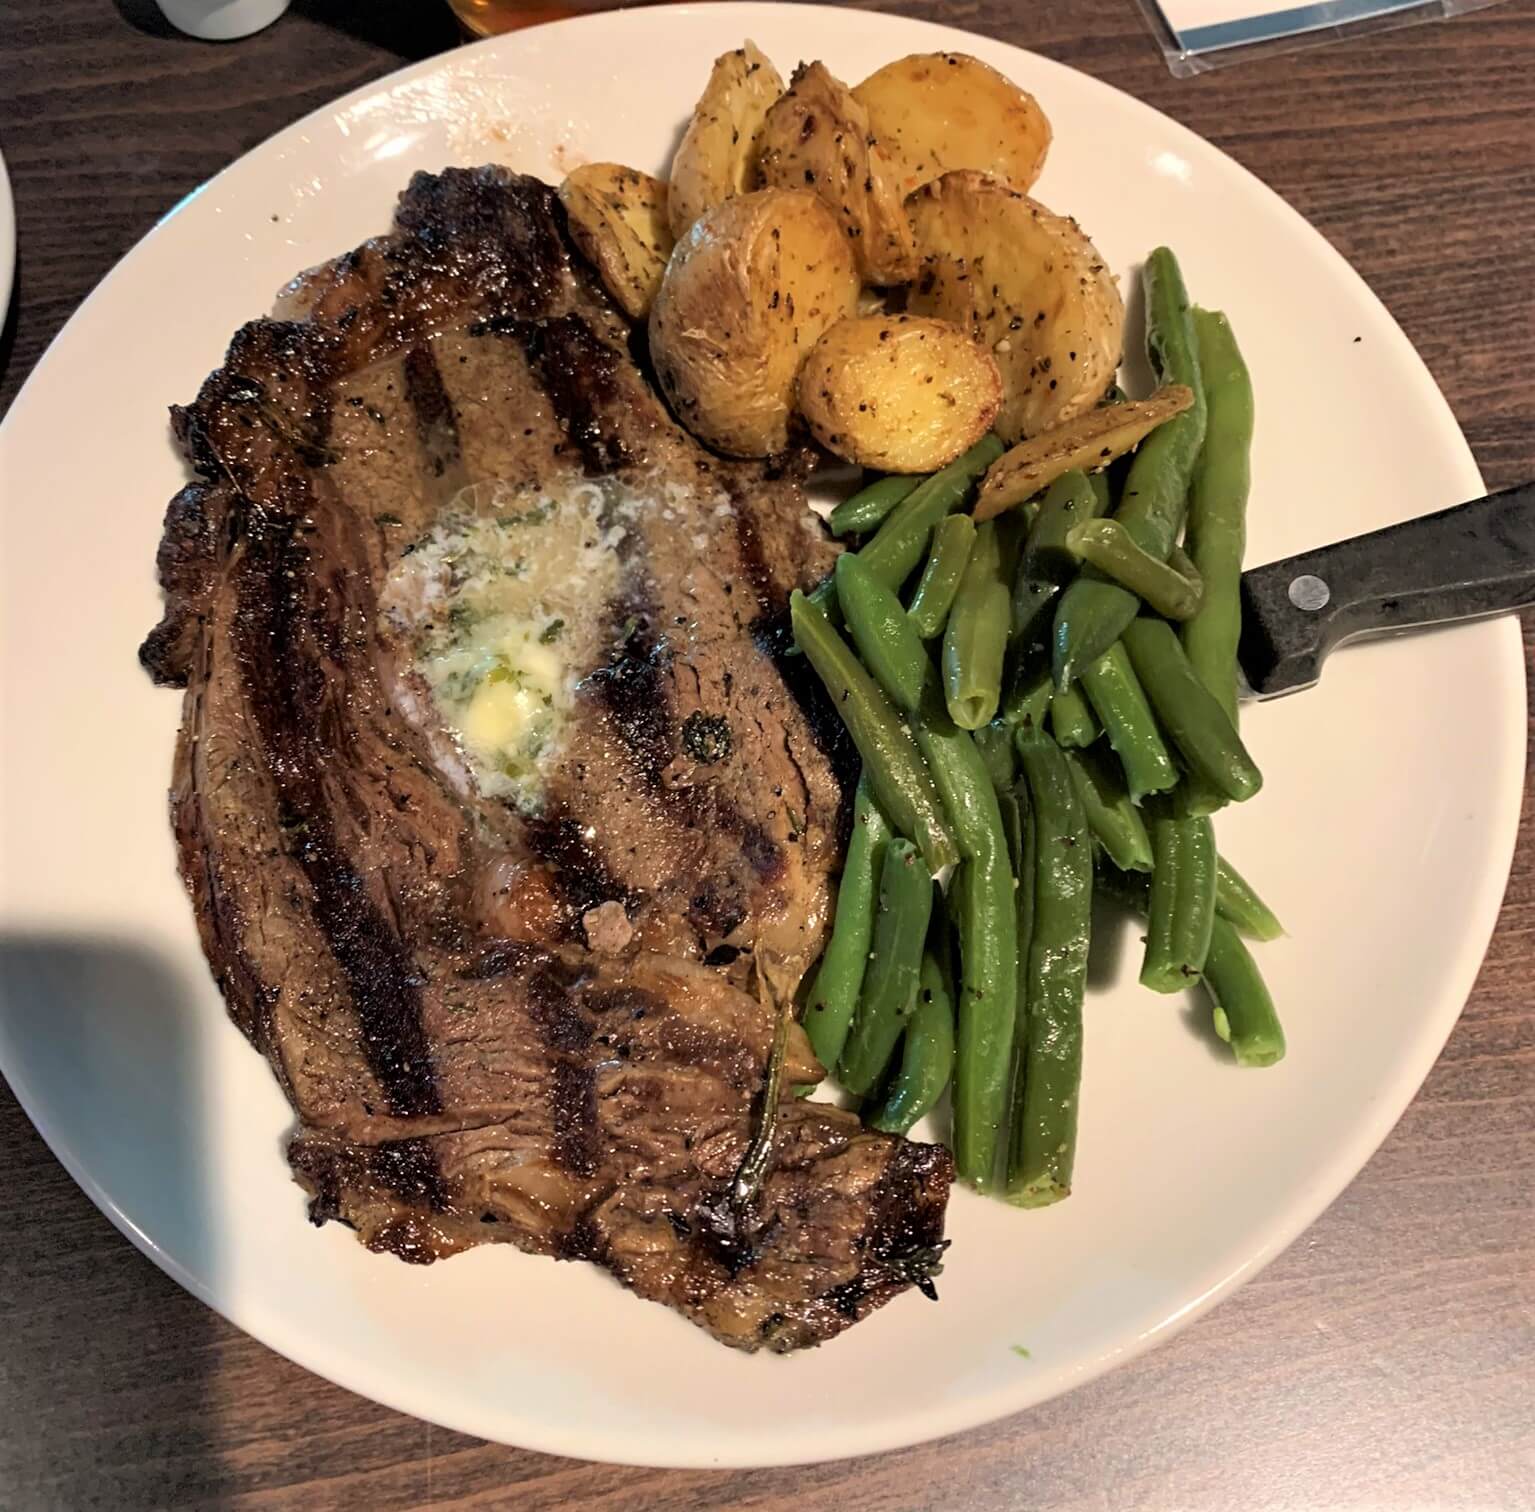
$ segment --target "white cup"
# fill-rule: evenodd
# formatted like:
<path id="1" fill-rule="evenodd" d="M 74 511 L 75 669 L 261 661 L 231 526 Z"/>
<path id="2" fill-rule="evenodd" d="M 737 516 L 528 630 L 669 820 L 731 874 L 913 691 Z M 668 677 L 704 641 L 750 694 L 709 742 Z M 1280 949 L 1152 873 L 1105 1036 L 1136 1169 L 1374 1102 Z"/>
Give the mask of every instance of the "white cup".
<path id="1" fill-rule="evenodd" d="M 156 0 L 162 13 L 180 31 L 202 40 L 225 41 L 248 36 L 266 27 L 279 18 L 288 7 L 288 0 Z"/>

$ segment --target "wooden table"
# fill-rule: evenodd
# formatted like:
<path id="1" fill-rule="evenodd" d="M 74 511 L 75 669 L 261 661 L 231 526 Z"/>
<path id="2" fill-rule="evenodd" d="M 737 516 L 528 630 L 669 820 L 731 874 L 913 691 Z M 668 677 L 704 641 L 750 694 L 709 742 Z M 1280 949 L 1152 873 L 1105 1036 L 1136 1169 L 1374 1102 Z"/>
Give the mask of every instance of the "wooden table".
<path id="1" fill-rule="evenodd" d="M 136 1253 L 75 1188 L 0 1085 L 0 1507 L 491 1506 L 953 1508 L 1496 1508 L 1535 1505 L 1535 832 L 1527 812 L 1499 928 L 1472 999 L 1423 1091 L 1365 1172 L 1308 1235 L 1230 1302 L 1157 1352 L 1062 1400 L 964 1437 L 876 1459 L 777 1473 L 663 1473 L 561 1461 L 480 1443 L 394 1414 L 310 1376 L 222 1322 Z M 1406 328 L 1449 398 L 1492 488 L 1535 476 L 1535 2 L 1520 0 L 1457 19 L 1179 81 L 1169 77 L 1130 0 L 920 0 L 899 7 L 1029 46 L 1135 93 L 1208 137 L 1274 185 L 1352 260 Z M 15 185 L 21 246 L 18 300 L 0 343 L 1 407 L 82 297 L 170 206 L 214 171 L 297 116 L 408 60 L 453 44 L 453 27 L 431 0 L 298 0 L 280 25 L 236 47 L 206 47 L 169 34 L 147 0 L 6 0 L 0 11 L 0 141 Z"/>

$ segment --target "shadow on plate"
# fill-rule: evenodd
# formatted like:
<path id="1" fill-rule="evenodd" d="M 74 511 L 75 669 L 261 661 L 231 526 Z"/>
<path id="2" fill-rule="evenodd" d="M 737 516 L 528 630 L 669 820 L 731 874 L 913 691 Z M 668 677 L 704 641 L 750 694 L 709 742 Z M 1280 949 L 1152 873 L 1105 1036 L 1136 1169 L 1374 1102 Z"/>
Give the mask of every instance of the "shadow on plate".
<path id="1" fill-rule="evenodd" d="M 1126 968 L 1125 962 L 1127 950 L 1134 946 L 1134 953 L 1138 954 L 1143 933 L 1143 925 L 1131 912 L 1120 904 L 1095 892 L 1093 900 L 1087 983 L 1089 993 L 1101 991 L 1113 985 Z"/>
<path id="2" fill-rule="evenodd" d="M 6 1318 L 0 1357 L 0 1478 L 7 1506 L 219 1506 L 228 1475 L 213 1439 L 215 1348 L 228 1331 L 206 1307 L 149 1264 L 108 1224 L 55 1160 L 8 1091 L 0 1086 L 0 1145 L 7 1169 L 0 1205 L 0 1309 Z M 218 1261 L 207 1215 L 206 1114 L 195 1006 L 182 976 L 154 955 L 128 943 L 86 938 L 0 935 L 0 1046 L 8 1073 L 65 1156 L 115 1194 L 129 1220 L 190 1267 L 205 1274 Z"/>

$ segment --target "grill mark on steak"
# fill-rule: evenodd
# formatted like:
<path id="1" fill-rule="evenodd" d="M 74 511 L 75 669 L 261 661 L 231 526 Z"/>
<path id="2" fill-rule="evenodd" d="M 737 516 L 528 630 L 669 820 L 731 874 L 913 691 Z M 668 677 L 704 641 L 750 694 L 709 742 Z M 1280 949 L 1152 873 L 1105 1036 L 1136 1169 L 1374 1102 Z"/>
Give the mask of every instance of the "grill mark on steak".
<path id="1" fill-rule="evenodd" d="M 759 639 L 762 622 L 779 613 L 772 575 L 769 569 L 755 521 L 749 512 L 738 508 L 735 514 L 735 526 L 742 567 L 758 610 L 747 628 L 755 639 Z"/>
<path id="2" fill-rule="evenodd" d="M 416 427 L 429 475 L 448 493 L 455 492 L 468 481 L 463 472 L 462 457 L 455 412 L 430 345 L 411 346 L 406 355 L 403 366 L 406 396 L 413 410 Z"/>
<path id="3" fill-rule="evenodd" d="M 672 661 L 672 649 L 666 638 L 657 638 L 652 629 L 653 603 L 635 591 L 608 606 L 606 639 L 616 652 L 608 663 L 592 672 L 584 684 L 604 705 L 612 729 L 632 755 L 638 775 L 648 788 L 657 789 L 676 748 L 664 679 Z"/>
<path id="4" fill-rule="evenodd" d="M 552 881 L 559 896 L 568 905 L 567 934 L 573 934 L 576 921 L 588 910 L 608 901 L 622 902 L 629 912 L 638 898 L 616 879 L 586 839 L 583 826 L 567 813 L 556 807 L 542 815 L 529 817 L 524 822 L 525 839 L 530 851 L 549 866 Z"/>
<path id="5" fill-rule="evenodd" d="M 784 852 L 770 834 L 713 786 L 672 786 L 664 779 L 680 745 L 665 695 L 665 675 L 675 656 L 668 642 L 652 634 L 653 601 L 633 593 L 610 607 L 608 619 L 622 648 L 615 660 L 592 674 L 587 683 L 602 698 L 616 732 L 634 756 L 638 776 L 685 826 L 706 825 L 740 838 L 743 855 L 758 878 L 766 883 L 784 875 Z M 692 917 L 707 929 L 727 935 L 745 915 L 738 902 L 724 903 L 713 886 L 694 898 Z"/>
<path id="6" fill-rule="evenodd" d="M 535 322 L 508 316 L 494 316 L 470 326 L 470 335 L 508 335 L 520 340 L 530 366 L 548 395 L 558 422 L 578 451 L 589 476 L 609 475 L 634 459 L 622 434 L 612 424 L 612 405 L 616 395 L 617 355 L 578 314 L 570 314 Z"/>
<path id="7" fill-rule="evenodd" d="M 553 1058 L 549 1097 L 552 1132 L 551 1150 L 562 1165 L 576 1176 L 589 1177 L 596 1171 L 598 1163 L 595 1071 L 584 1055 L 595 1033 L 591 1018 L 576 996 L 568 973 L 557 972 L 546 965 L 536 969 L 527 980 L 532 1015 Z"/>
<path id="8" fill-rule="evenodd" d="M 430 1142 L 422 1137 L 382 1143 L 372 1151 L 371 1170 L 377 1180 L 402 1201 L 416 1205 L 423 1205 L 433 1212 L 441 1212 L 448 1206 L 449 1196 Z"/>
<path id="9" fill-rule="evenodd" d="M 628 446 L 611 422 L 611 407 L 616 395 L 617 356 L 579 315 L 570 314 L 532 327 L 523 334 L 528 358 L 550 396 L 556 415 L 579 450 L 589 474 L 609 474 L 632 460 Z"/>
<path id="10" fill-rule="evenodd" d="M 311 739 L 323 690 L 297 674 L 310 664 L 299 649 L 301 588 L 294 582 L 304 571 L 306 554 L 285 523 L 253 526 L 238 577 L 242 674 L 250 690 L 251 703 L 291 831 L 303 829 L 294 850 L 314 891 L 314 911 L 351 990 L 368 1064 L 393 1113 L 407 1117 L 441 1112 L 422 1021 L 420 987 L 404 944 L 370 900 L 363 880 L 338 848 Z"/>

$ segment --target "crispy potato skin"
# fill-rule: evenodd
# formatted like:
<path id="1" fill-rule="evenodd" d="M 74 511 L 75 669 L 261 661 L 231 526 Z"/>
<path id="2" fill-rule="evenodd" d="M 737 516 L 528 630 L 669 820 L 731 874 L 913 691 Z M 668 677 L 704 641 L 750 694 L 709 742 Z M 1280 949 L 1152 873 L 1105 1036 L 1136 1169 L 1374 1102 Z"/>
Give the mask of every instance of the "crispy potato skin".
<path id="1" fill-rule="evenodd" d="M 1116 458 L 1131 451 L 1158 426 L 1192 406 L 1194 395 L 1185 385 L 1167 385 L 1144 401 L 1129 401 L 1097 408 L 1017 444 L 989 468 L 974 510 L 975 519 L 982 522 L 1028 499 L 1069 470 L 1099 471 Z"/>
<path id="2" fill-rule="evenodd" d="M 1035 98 L 979 59 L 960 53 L 911 54 L 886 65 L 857 86 L 852 93 L 866 111 L 875 136 L 896 167 L 901 190 L 907 195 L 951 169 L 968 169 L 988 173 L 1025 192 L 1041 174 L 1052 138 L 1050 123 Z"/>
<path id="3" fill-rule="evenodd" d="M 698 218 L 729 198 L 756 187 L 759 137 L 769 109 L 784 91 L 783 80 L 770 60 L 749 40 L 741 48 L 718 57 L 671 164 L 668 215 L 673 238 L 680 239 Z"/>
<path id="4" fill-rule="evenodd" d="M 573 171 L 560 186 L 559 196 L 566 209 L 572 238 L 597 270 L 607 290 L 631 318 L 644 320 L 659 289 L 673 243 L 668 218 L 668 184 L 636 170 L 608 162 L 585 165 Z"/>
<path id="5" fill-rule="evenodd" d="M 865 467 L 896 473 L 935 472 L 969 448 L 989 430 L 1002 400 L 1001 378 L 994 358 L 956 324 L 927 317 L 871 315 L 847 318 L 830 327 L 817 342 L 799 375 L 799 408 L 819 443 L 835 454 Z"/>
<path id="6" fill-rule="evenodd" d="M 675 247 L 649 318 L 650 349 L 659 384 L 680 420 L 705 443 L 730 456 L 766 456 L 786 448 L 799 369 L 822 332 L 853 310 L 860 288 L 851 248 L 829 207 L 811 191 L 772 189 L 730 198 L 697 221 Z"/>
<path id="7" fill-rule="evenodd" d="M 1124 316 L 1122 300 L 1101 256 L 1074 221 L 1056 214 L 999 180 L 974 171 L 950 171 L 919 190 L 906 201 L 923 266 L 909 292 L 908 309 L 959 323 L 997 357 L 1005 394 L 995 428 L 1008 444 L 1049 429 L 1095 406 L 1112 382 L 1121 358 Z"/>
<path id="8" fill-rule="evenodd" d="M 914 244 L 893 165 L 873 138 L 867 113 L 844 84 L 817 61 L 796 70 L 789 89 L 768 111 L 760 142 L 760 171 L 764 184 L 777 188 L 813 188 L 832 208 L 853 246 L 860 273 L 865 282 L 882 287 L 909 281 L 918 271 Z"/>

